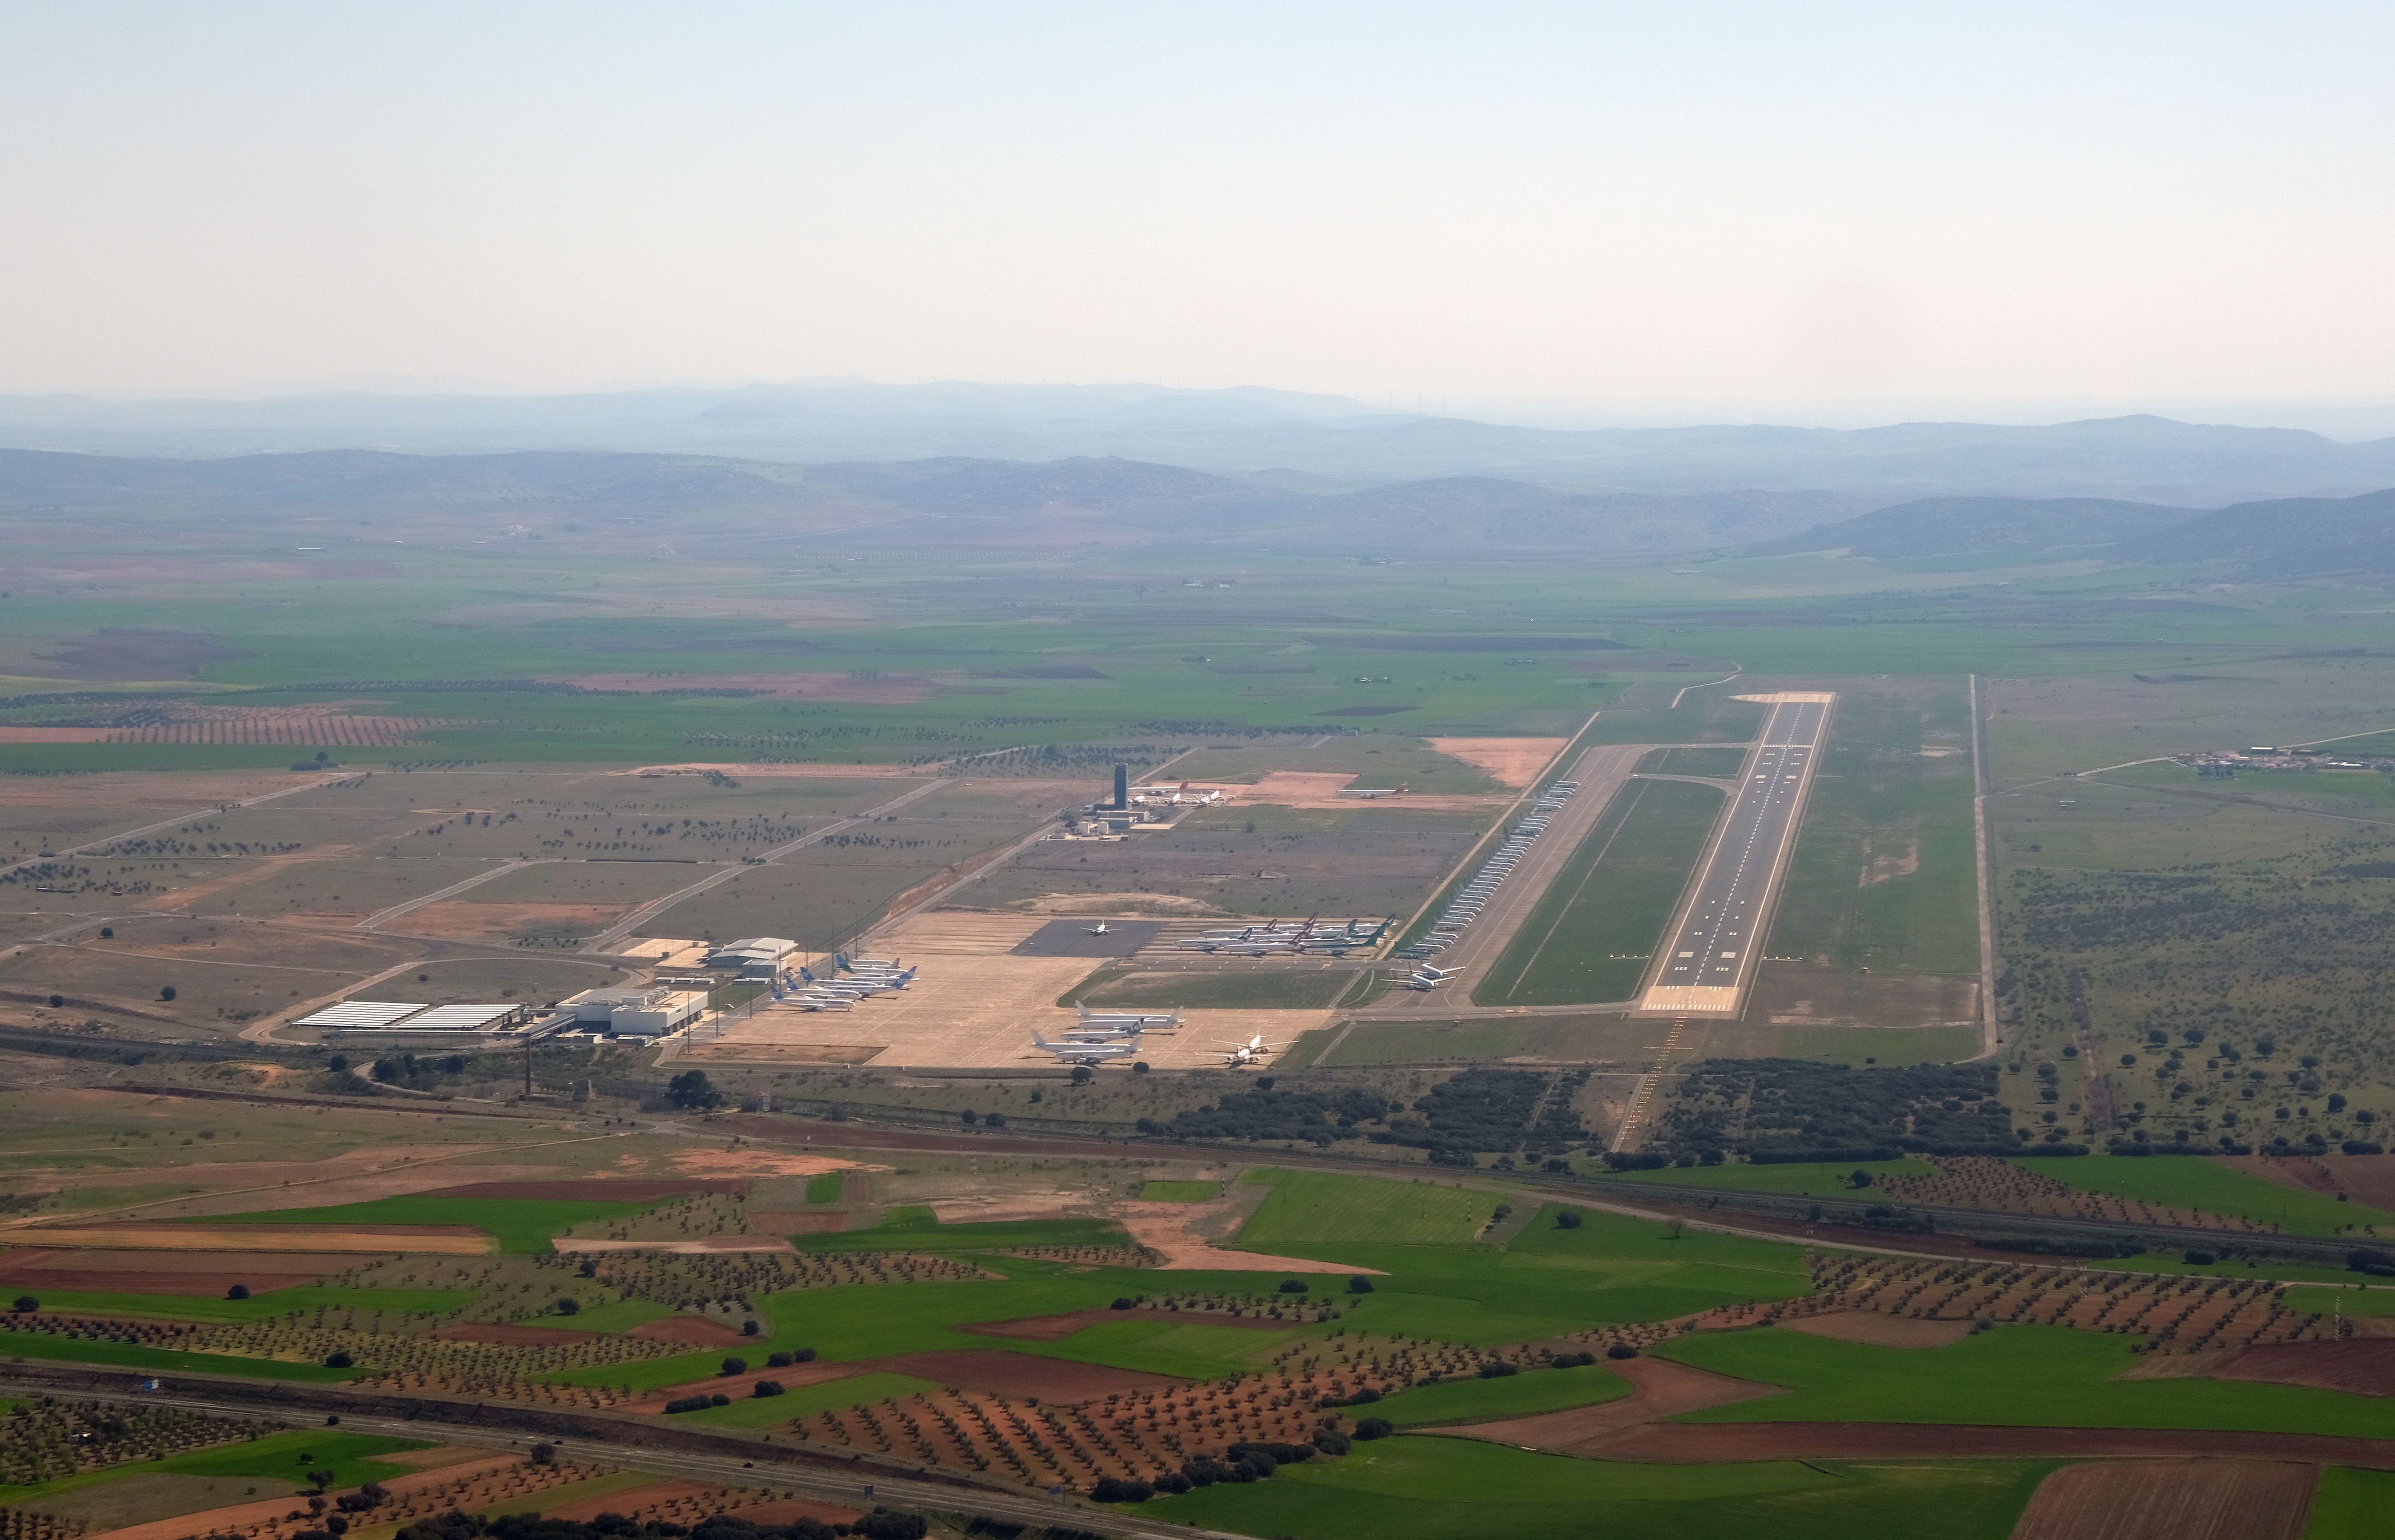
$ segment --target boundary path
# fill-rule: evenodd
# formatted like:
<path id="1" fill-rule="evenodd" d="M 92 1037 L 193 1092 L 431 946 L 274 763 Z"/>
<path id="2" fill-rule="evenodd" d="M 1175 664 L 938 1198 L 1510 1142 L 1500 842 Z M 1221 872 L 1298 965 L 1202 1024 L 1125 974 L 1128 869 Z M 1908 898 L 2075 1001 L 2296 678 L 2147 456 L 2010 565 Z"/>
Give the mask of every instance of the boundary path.
<path id="1" fill-rule="evenodd" d="M 46 861 L 67 859 L 121 840 L 141 837 L 209 814 L 249 807 L 304 791 L 317 789 L 354 776 L 360 772 L 347 770 L 339 773 L 232 802 L 221 803 L 130 830 L 121 831 L 70 848 L 23 860 L 0 868 L 0 876 L 32 867 Z"/>

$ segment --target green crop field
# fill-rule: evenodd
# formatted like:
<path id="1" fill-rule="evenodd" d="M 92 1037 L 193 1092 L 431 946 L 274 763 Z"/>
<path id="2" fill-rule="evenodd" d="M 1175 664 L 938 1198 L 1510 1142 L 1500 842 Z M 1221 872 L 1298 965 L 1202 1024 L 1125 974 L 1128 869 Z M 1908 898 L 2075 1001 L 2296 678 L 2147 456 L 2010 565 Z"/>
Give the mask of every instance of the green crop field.
<path id="1" fill-rule="evenodd" d="M 807 1178 L 804 1193 L 806 1203 L 810 1204 L 826 1204 L 837 1202 L 841 1198 L 844 1173 L 833 1171 L 815 1175 Z"/>
<path id="2" fill-rule="evenodd" d="M 1768 940 L 1771 953 L 1824 958 L 1844 971 L 1976 974 L 1979 960 L 1967 695 L 1958 681 L 1932 691 L 1841 689 Z"/>
<path id="3" fill-rule="evenodd" d="M 1759 1462 L 1725 1466 L 1645 1466 L 1581 1460 L 1446 1437 L 1403 1436 L 1356 1445 L 1344 1459 L 1311 1459 L 1253 1484 L 1223 1483 L 1141 1506 L 1141 1517 L 1304 1540 L 1452 1540 L 1458 1536 L 1533 1534 L 1567 1540 L 1752 1540 L 1759 1534 L 1799 1540 L 2005 1540 L 2052 1463 L 1944 1461 L 1934 1465 Z"/>
<path id="4" fill-rule="evenodd" d="M 1637 773 L 1685 775 L 1734 780 L 1740 776 L 1749 752 L 1744 747 L 1677 745 L 1656 749 L 1641 757 L 1635 767 Z"/>
<path id="5" fill-rule="evenodd" d="M 1205 1181 L 1150 1179 L 1143 1185 L 1140 1195 L 1141 1201 L 1174 1203 L 1204 1203 L 1211 1201 L 1220 1195 L 1222 1189 L 1221 1183 Z"/>
<path id="6" fill-rule="evenodd" d="M 1241 1183 L 1271 1185 L 1273 1193 L 1240 1230 L 1234 1244 L 1261 1250 L 1359 1242 L 1385 1244 L 1433 1244 L 1468 1241 L 1489 1222 L 1497 1200 L 1489 1193 L 1420 1180 L 1408 1181 L 1266 1168 L 1248 1171 L 1240 1178 Z"/>
<path id="7" fill-rule="evenodd" d="M 2091 1157 L 2074 1160 L 2026 1161 L 2016 1163 L 2082 1190 L 2214 1214 L 2235 1215 L 2279 1225 L 2294 1233 L 2325 1235 L 2354 1225 L 2395 1225 L 2395 1217 L 2361 1204 L 2287 1186 L 2248 1174 L 2203 1156 L 2159 1155 L 2148 1157 Z"/>
<path id="8" fill-rule="evenodd" d="M 350 1369 L 332 1369 L 314 1363 L 169 1349 L 117 1341 L 66 1337 L 12 1329 L 6 1316 L 0 1316 L 0 1358 L 14 1357 L 78 1362 L 163 1372 L 227 1375 L 251 1378 L 275 1378 L 319 1382 L 338 1382 L 353 1378 L 372 1365 Z"/>
<path id="9" fill-rule="evenodd" d="M 1486 976 L 1472 998 L 1478 1005 L 1563 1005 L 1626 1000 L 1635 990 L 1724 805 L 1725 795 L 1711 786 L 1687 782 L 1632 780 L 1620 790 Z"/>
<path id="10" fill-rule="evenodd" d="M 550 1238 L 577 1224 L 629 1218 L 660 1206 L 665 1200 L 639 1202 L 510 1198 L 457 1198 L 418 1194 L 396 1196 L 322 1208 L 284 1209 L 219 1216 L 191 1222 L 339 1225 L 465 1225 L 493 1234 L 504 1254 L 540 1254 L 551 1251 Z"/>
<path id="11" fill-rule="evenodd" d="M 1382 1417 L 1400 1427 L 1460 1424 L 1523 1416 L 1613 1401 L 1630 1393 L 1630 1385 L 1606 1367 L 1601 1365 L 1567 1368 L 1527 1368 L 1515 1375 L 1456 1380 L 1403 1390 L 1351 1415 Z"/>
<path id="12" fill-rule="evenodd" d="M 287 1482 L 290 1493 L 311 1493 L 311 1472 L 330 1469 L 343 1487 L 405 1475 L 410 1468 L 379 1460 L 377 1456 L 430 1447 L 427 1441 L 324 1429 L 303 1429 L 270 1433 L 261 1437 L 151 1460 L 107 1467 L 22 1487 L 0 1483 L 0 1508 L 20 1507 L 96 1487 L 128 1475 L 157 1473 L 227 1480 L 245 1478 Z M 289 1494 L 270 1491 L 262 1494 L 269 1499 Z"/>
<path id="13" fill-rule="evenodd" d="M 2323 1470 L 2314 1498 L 2312 1510 L 2303 1540 L 2377 1540 L 2387 1533 L 2388 1515 L 2395 1510 L 2395 1472 L 2333 1466 Z"/>
<path id="14" fill-rule="evenodd" d="M 1691 1421 L 1907 1422 L 2062 1427 L 2242 1429 L 2395 1438 L 2395 1407 L 2384 1400 L 2309 1388 L 2195 1378 L 2131 1381 L 2119 1377 L 2137 1362 L 2134 1339 L 2063 1327 L 2002 1324 L 1946 1348 L 1904 1349 L 1836 1341 L 1774 1328 L 1682 1337 L 1655 1349 L 1662 1356 L 1721 1374 L 1789 1388 L 1787 1393 L 1687 1415 Z"/>
<path id="15" fill-rule="evenodd" d="M 758 1397 L 743 1389 L 728 1405 L 676 1415 L 675 1424 L 712 1425 L 749 1430 L 775 1427 L 798 1417 L 941 1389 L 939 1386 L 920 1378 L 894 1373 L 870 1372 L 844 1378 L 792 1388 L 778 1397 Z"/>

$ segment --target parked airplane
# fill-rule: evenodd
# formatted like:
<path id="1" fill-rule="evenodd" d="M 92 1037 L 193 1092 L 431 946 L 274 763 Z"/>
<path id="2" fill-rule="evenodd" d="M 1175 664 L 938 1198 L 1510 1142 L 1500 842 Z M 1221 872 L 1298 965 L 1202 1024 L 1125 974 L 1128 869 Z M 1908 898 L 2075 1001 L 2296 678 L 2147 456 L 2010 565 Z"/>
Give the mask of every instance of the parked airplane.
<path id="1" fill-rule="evenodd" d="M 1240 1068 L 1263 1063 L 1267 1056 L 1278 1050 L 1279 1046 L 1269 1044 L 1259 1033 L 1245 1042 L 1226 1045 L 1229 1049 L 1227 1068 Z"/>
<path id="2" fill-rule="evenodd" d="M 1035 1046 L 1056 1057 L 1062 1062 L 1094 1065 L 1105 1060 L 1126 1058 L 1140 1051 L 1136 1042 L 1051 1042 L 1035 1030 L 1033 1036 Z"/>

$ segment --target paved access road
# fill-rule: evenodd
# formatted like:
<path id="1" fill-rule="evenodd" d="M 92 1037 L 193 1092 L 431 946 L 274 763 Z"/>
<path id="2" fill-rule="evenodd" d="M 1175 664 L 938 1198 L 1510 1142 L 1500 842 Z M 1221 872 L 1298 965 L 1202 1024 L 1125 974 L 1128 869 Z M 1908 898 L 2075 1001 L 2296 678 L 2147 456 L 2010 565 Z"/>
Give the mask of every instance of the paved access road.
<path id="1" fill-rule="evenodd" d="M 1770 903 L 1785 866 L 1833 700 L 1829 695 L 1781 695 L 1773 703 L 1758 744 L 1750 756 L 1743 781 L 1669 935 L 1662 960 L 1639 1005 L 1643 1012 L 1735 1013 L 1764 948 Z"/>
<path id="2" fill-rule="evenodd" d="M 1430 1008 L 1445 1010 L 1469 1006 L 1472 994 L 1568 859 L 1574 853 L 1650 744 L 1596 745 L 1584 750 L 1561 779 L 1577 779 L 1580 788 L 1550 819 L 1545 828 L 1457 942 L 1426 962 L 1455 973 L 1449 982 L 1431 992 L 1394 991 L 1380 1003 L 1374 1013 L 1406 1014 Z M 1485 849 L 1469 858 L 1475 871 L 1486 858 Z"/>

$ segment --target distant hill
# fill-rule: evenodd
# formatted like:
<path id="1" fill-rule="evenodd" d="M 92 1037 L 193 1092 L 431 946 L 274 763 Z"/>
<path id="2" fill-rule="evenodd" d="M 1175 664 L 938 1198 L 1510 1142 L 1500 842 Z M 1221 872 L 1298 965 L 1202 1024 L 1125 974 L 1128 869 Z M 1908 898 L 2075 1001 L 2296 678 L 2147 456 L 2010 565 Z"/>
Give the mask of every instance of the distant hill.
<path id="1" fill-rule="evenodd" d="M 2200 510 L 2149 504 L 2089 498 L 2029 499 L 1994 497 L 1945 497 L 1914 500 L 1746 548 L 1749 555 L 1774 555 L 1842 548 L 1859 556 L 1889 559 L 1985 552 L 2038 553 L 2108 546 L 2187 520 Z"/>
<path id="2" fill-rule="evenodd" d="M 383 449 L 422 454 L 484 456 L 536 450 L 814 465 L 969 460 L 1033 463 L 1116 460 L 1184 468 L 1233 479 L 1313 477 L 1345 487 L 1457 480 L 1495 480 L 1594 496 L 1737 498 L 1812 494 L 1833 500 L 1812 510 L 1813 521 L 1925 497 L 2089 498 L 2208 507 L 2265 497 L 2346 495 L 2395 483 L 2395 440 L 2344 443 L 2301 429 L 2193 424 L 2144 415 L 2034 426 L 1919 421 L 1851 431 L 1746 424 L 1647 428 L 1560 428 L 1384 411 L 1350 400 L 1258 389 L 1184 390 L 1132 384 L 1080 386 L 795 383 L 545 396 L 408 395 L 343 392 L 244 400 L 99 401 L 71 396 L 0 396 L 0 446 L 122 455 L 221 457 L 279 452 Z M 1769 538 L 1793 530 L 1747 522 L 1736 539 Z"/>
<path id="3" fill-rule="evenodd" d="M 2166 565 L 2220 564 L 2250 576 L 2306 576 L 2349 572 L 2380 575 L 2395 572 L 2395 489 L 2344 498 L 2295 498 L 2243 503 L 2204 513 L 2114 546 L 2106 555 L 2118 561 Z"/>

